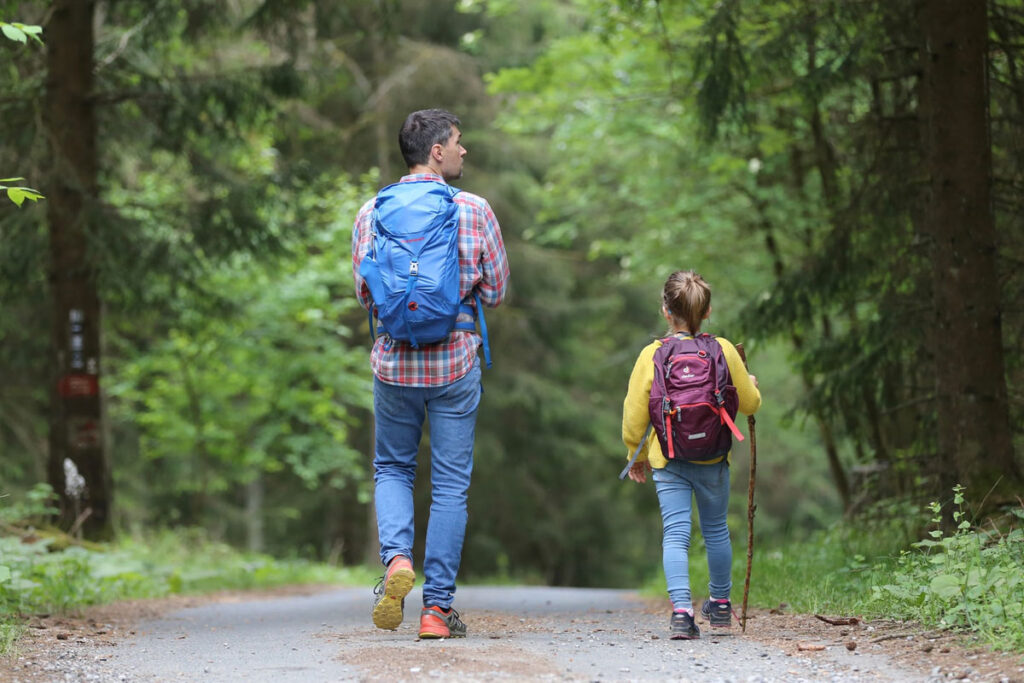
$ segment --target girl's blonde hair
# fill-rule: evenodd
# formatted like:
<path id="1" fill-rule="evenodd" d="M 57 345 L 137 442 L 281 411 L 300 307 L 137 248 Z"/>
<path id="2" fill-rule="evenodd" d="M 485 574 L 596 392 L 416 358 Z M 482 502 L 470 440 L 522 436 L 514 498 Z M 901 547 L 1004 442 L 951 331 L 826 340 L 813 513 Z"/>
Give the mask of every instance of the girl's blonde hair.
<path id="1" fill-rule="evenodd" d="M 673 272 L 666 281 L 663 291 L 663 305 L 677 323 L 683 323 L 691 334 L 696 334 L 707 314 L 711 303 L 711 293 L 710 288 L 701 276 L 693 270 Z"/>

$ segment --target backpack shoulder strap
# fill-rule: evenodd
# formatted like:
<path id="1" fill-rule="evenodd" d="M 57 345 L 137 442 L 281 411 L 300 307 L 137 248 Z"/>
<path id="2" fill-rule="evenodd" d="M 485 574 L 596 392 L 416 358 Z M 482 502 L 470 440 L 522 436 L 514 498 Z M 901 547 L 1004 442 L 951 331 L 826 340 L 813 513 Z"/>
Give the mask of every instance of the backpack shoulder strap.
<path id="1" fill-rule="evenodd" d="M 729 429 L 738 441 L 743 441 L 744 437 L 725 408 L 722 393 L 731 383 L 731 374 L 720 343 L 714 335 L 704 333 L 699 335 L 714 364 L 716 371 L 716 395 L 719 400 L 719 411 L 723 422 Z M 724 383 L 718 386 L 718 369 L 723 368 Z"/>
<path id="2" fill-rule="evenodd" d="M 653 430 L 653 423 L 649 423 L 648 427 L 644 435 L 626 466 L 620 473 L 619 478 L 621 480 L 625 478 L 633 465 L 636 461 L 648 438 Z"/>

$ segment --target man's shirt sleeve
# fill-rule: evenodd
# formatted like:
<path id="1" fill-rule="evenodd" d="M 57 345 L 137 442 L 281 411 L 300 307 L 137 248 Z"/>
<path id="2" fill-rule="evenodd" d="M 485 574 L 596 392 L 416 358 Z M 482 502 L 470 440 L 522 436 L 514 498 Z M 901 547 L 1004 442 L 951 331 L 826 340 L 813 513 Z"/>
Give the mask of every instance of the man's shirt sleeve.
<path id="1" fill-rule="evenodd" d="M 497 307 L 503 300 L 506 293 L 509 277 L 509 264 L 499 224 L 488 202 L 483 199 L 481 210 L 483 243 L 481 251 L 480 264 L 482 278 L 478 286 L 480 297 L 483 304 L 489 307 Z"/>
<path id="2" fill-rule="evenodd" d="M 362 307 L 368 311 L 372 304 L 368 287 L 359 273 L 360 262 L 370 250 L 372 239 L 371 220 L 373 204 L 372 200 L 364 205 L 357 215 L 352 232 L 352 267 L 356 296 Z"/>

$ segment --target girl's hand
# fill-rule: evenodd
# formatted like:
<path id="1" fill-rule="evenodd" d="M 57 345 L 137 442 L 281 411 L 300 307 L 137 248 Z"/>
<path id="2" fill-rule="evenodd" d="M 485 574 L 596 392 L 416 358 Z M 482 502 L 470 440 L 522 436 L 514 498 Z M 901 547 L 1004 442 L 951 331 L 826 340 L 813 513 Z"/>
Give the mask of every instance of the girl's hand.
<path id="1" fill-rule="evenodd" d="M 651 471 L 651 467 L 648 461 L 638 461 L 631 466 L 627 476 L 636 483 L 645 483 L 647 478 L 647 473 Z"/>
<path id="2" fill-rule="evenodd" d="M 758 387 L 758 382 L 756 376 L 752 374 L 749 375 L 751 381 L 755 387 Z"/>

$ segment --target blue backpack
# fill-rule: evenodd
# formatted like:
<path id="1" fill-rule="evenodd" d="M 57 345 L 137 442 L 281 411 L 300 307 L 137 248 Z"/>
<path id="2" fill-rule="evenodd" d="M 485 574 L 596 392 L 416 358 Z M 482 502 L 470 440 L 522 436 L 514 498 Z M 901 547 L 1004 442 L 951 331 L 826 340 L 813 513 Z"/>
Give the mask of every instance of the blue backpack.
<path id="1" fill-rule="evenodd" d="M 397 183 L 384 187 L 377 195 L 372 216 L 373 235 L 371 249 L 360 263 L 359 272 L 367 285 L 373 302 L 369 314 L 371 336 L 374 330 L 373 317 L 375 312 L 379 323 L 377 331 L 419 349 L 421 345 L 445 341 L 454 329 L 476 331 L 475 322 L 456 322 L 460 313 L 474 314 L 473 307 L 461 301 L 459 295 L 459 208 L 453 200 L 459 190 L 439 181 L 425 180 Z M 476 308 L 480 318 L 486 364 L 491 365 L 488 339 L 479 294 L 475 294 Z"/>

